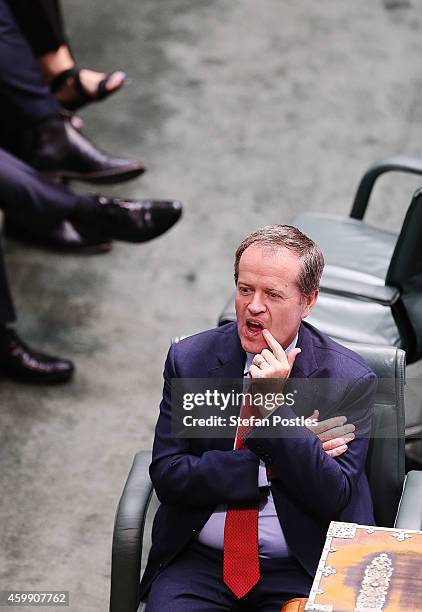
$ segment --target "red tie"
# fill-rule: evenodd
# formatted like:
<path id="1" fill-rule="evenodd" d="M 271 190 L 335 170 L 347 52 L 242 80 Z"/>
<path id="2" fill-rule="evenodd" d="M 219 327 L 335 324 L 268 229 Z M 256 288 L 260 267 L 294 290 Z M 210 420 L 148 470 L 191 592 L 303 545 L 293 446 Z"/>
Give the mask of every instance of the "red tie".
<path id="1" fill-rule="evenodd" d="M 259 503 L 254 504 L 232 505 L 228 507 L 225 523 L 224 536 L 224 548 L 223 577 L 226 584 L 239 599 L 246 595 L 260 579 L 260 569 L 258 553 L 258 515 Z M 244 437 L 253 427 L 240 425 L 238 429 L 235 450 L 245 450 Z M 241 411 L 241 418 L 248 418 L 254 413 L 247 396 Z"/>

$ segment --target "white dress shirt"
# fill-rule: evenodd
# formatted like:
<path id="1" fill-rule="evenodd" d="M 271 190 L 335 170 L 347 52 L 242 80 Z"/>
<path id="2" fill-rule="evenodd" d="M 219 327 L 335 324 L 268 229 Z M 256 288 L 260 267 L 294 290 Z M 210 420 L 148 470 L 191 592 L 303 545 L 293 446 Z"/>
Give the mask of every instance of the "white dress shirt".
<path id="1" fill-rule="evenodd" d="M 258 525 L 258 542 L 259 556 L 263 558 L 273 558 L 286 557 L 290 556 L 290 551 L 286 541 L 277 515 L 273 498 L 267 476 L 265 463 L 260 459 L 258 478 L 258 486 L 266 491 L 267 497 L 259 504 Z M 223 550 L 224 544 L 224 528 L 227 509 L 227 505 L 218 505 L 198 535 L 198 541 L 203 544 L 218 549 Z M 253 359 L 254 355 L 248 352 L 244 368 L 244 375 L 247 375 Z M 288 354 L 296 345 L 298 336 L 296 336 L 285 352 Z M 236 438 L 235 442 L 234 449 L 236 444 Z"/>

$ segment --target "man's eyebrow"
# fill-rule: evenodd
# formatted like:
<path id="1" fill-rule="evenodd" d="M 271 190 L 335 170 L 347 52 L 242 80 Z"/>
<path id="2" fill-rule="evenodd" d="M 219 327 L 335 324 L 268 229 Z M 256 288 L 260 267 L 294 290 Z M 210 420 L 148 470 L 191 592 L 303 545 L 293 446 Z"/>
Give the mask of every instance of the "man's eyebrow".
<path id="1" fill-rule="evenodd" d="M 284 296 L 286 288 L 274 287 L 270 287 L 272 286 L 264 288 L 264 291 L 269 292 L 278 293 Z"/>
<path id="2" fill-rule="evenodd" d="M 281 296 L 286 298 L 291 297 L 291 292 L 294 287 L 298 288 L 297 287 L 296 283 L 292 282 L 293 283 L 289 283 L 285 286 L 281 287 L 269 287 L 264 289 L 265 292 L 272 293 L 277 293 Z"/>
<path id="3" fill-rule="evenodd" d="M 268 293 L 269 292 L 278 293 L 281 295 L 286 295 L 286 294 L 293 283 L 292 283 L 285 287 L 278 287 L 270 286 L 264 287 L 264 291 Z M 243 285 L 248 287 L 252 287 L 256 284 L 255 283 L 251 283 L 243 280 L 238 280 L 238 285 Z"/>

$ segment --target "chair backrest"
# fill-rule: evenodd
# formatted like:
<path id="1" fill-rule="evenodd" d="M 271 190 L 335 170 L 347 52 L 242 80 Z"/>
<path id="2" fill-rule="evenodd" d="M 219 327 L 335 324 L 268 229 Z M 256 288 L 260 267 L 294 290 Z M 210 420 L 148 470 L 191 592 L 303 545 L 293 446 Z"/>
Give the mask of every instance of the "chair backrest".
<path id="1" fill-rule="evenodd" d="M 354 344 L 350 343 L 347 346 L 362 356 L 378 377 L 378 385 L 374 407 L 373 436 L 370 443 L 366 466 L 367 473 L 374 504 L 375 517 L 377 525 L 393 527 L 401 495 L 405 474 L 405 432 L 404 404 L 405 362 L 405 352 L 395 347 L 375 347 L 370 345 Z"/>
<path id="2" fill-rule="evenodd" d="M 412 200 L 407 212 L 395 247 L 386 278 L 386 284 L 391 285 L 403 290 L 409 281 L 422 274 L 422 250 L 421 246 L 422 238 L 422 189 L 418 189 L 413 196 Z"/>

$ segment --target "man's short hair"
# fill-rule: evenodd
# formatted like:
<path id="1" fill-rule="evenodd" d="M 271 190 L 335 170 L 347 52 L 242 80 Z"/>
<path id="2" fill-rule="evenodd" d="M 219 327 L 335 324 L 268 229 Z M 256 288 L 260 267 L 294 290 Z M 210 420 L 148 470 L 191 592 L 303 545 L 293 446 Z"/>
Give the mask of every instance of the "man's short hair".
<path id="1" fill-rule="evenodd" d="M 254 244 L 271 247 L 275 249 L 283 247 L 299 255 L 301 268 L 297 281 L 299 290 L 304 296 L 308 296 L 318 289 L 324 266 L 324 258 L 320 249 L 316 243 L 294 226 L 277 224 L 264 227 L 257 230 L 244 238 L 237 249 L 235 256 L 234 273 L 235 281 L 237 284 L 239 269 L 239 262 L 242 255 L 248 247 Z"/>

